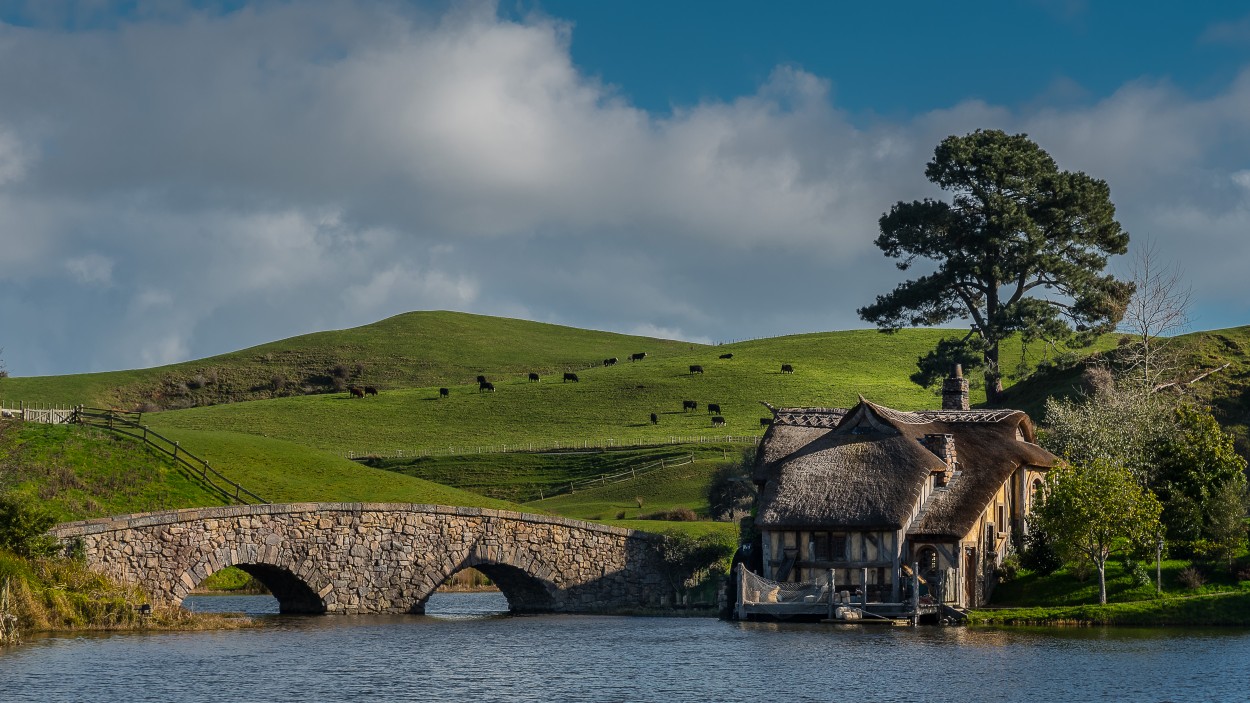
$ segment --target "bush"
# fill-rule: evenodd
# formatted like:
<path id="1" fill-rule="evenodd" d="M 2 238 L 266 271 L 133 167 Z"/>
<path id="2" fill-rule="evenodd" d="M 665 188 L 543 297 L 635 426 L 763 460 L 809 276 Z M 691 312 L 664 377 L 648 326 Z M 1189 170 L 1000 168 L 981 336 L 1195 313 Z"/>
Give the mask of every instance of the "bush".
<path id="1" fill-rule="evenodd" d="M 1134 587 L 1139 587 L 1149 585 L 1151 581 L 1150 575 L 1140 562 L 1134 559 L 1128 558 L 1123 559 L 1123 566 Z"/>
<path id="2" fill-rule="evenodd" d="M 1034 528 L 1023 537 L 1020 552 L 1020 565 L 1024 568 L 1043 576 L 1053 573 L 1062 566 L 1062 560 L 1054 548 L 1048 536 L 1041 529 Z"/>
<path id="3" fill-rule="evenodd" d="M 1180 571 L 1177 577 L 1179 582 L 1188 589 L 1195 590 L 1205 585 L 1206 579 L 1202 572 L 1193 564 Z"/>
<path id="4" fill-rule="evenodd" d="M 34 501 L 19 494 L 10 493 L 0 495 L 0 547 L 25 557 L 40 557 L 55 554 L 60 548 L 59 543 L 46 533 L 56 522 L 55 516 Z"/>
<path id="5" fill-rule="evenodd" d="M 1001 583 L 1006 583 L 1013 580 L 1017 577 L 1021 565 L 1019 556 L 1015 554 L 1011 554 L 1004 559 L 998 567 L 994 570 L 994 574 L 997 580 Z"/>
<path id="6" fill-rule="evenodd" d="M 673 509 L 656 512 L 638 516 L 638 519 L 649 520 L 674 521 L 697 521 L 699 516 L 691 509 L 687 507 L 678 507 Z"/>

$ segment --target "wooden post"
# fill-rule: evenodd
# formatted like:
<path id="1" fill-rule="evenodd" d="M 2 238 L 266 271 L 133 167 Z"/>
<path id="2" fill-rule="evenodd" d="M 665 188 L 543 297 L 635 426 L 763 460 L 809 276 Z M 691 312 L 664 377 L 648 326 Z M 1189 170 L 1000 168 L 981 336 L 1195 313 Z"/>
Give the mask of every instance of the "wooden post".
<path id="1" fill-rule="evenodd" d="M 1159 537 L 1157 544 L 1156 578 L 1156 586 L 1157 594 L 1161 594 L 1161 556 L 1164 545 L 1163 537 Z"/>
<path id="2" fill-rule="evenodd" d="M 861 604 L 862 610 L 866 613 L 867 611 L 868 595 L 868 567 L 861 568 L 862 576 L 862 591 Z"/>
<path id="3" fill-rule="evenodd" d="M 828 569 L 827 573 L 828 589 L 827 593 L 828 611 L 828 620 L 835 620 L 835 610 L 834 597 L 836 584 L 835 581 L 835 573 L 833 569 Z"/>
<path id="4" fill-rule="evenodd" d="M 911 597 L 912 613 L 912 626 L 918 625 L 919 613 L 919 575 L 918 562 L 913 561 L 912 566 L 912 593 Z"/>

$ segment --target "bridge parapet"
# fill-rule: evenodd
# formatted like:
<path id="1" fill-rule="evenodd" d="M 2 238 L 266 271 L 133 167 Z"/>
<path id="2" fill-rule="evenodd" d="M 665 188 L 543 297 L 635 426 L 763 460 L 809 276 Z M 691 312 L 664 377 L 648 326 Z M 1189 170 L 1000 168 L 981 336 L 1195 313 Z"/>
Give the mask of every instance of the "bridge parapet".
<path id="1" fill-rule="evenodd" d="M 502 588 L 513 610 L 525 612 L 600 612 L 658 606 L 667 592 L 653 534 L 563 518 L 489 509 L 394 503 L 299 503 L 202 508 L 120 516 L 57 525 L 51 533 L 66 543 L 78 542 L 91 567 L 144 588 L 154 600 L 177 605 L 212 572 L 236 565 L 267 585 L 278 599 L 284 612 L 422 612 L 429 595 L 454 572 L 472 566 L 484 572 Z"/>

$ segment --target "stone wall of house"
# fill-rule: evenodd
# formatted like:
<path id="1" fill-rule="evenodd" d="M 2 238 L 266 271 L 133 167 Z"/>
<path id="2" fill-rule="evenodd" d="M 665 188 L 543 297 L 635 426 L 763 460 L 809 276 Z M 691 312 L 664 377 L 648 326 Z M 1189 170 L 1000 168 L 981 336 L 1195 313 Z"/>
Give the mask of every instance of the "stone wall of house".
<path id="1" fill-rule="evenodd" d="M 497 582 L 514 610 L 525 612 L 603 612 L 659 606 L 667 592 L 653 535 L 579 521 L 496 510 L 405 504 L 324 503 L 219 507 L 117 517 L 59 525 L 52 533 L 65 543 L 79 547 L 92 568 L 143 588 L 155 602 L 177 605 L 210 574 L 228 566 L 238 566 L 268 585 L 286 612 L 377 613 L 386 612 L 422 612 L 427 598 L 453 573 L 467 567 L 478 568 Z"/>

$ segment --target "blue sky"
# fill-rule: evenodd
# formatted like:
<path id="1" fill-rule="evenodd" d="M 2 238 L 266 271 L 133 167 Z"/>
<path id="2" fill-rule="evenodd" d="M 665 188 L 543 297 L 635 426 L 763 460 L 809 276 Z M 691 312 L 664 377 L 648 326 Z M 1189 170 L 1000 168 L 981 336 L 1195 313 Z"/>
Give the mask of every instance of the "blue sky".
<path id="1" fill-rule="evenodd" d="M 878 217 L 896 201 L 942 195 L 923 179 L 924 164 L 941 138 L 986 127 L 1028 133 L 1064 167 L 1105 179 L 1135 248 L 1147 241 L 1194 286 L 1193 330 L 1250 323 L 1245 268 L 1250 248 L 1250 7 L 1239 3 L 988 2 L 794 3 L 513 0 L 485 2 L 89 0 L 0 3 L 0 347 L 11 374 L 30 375 L 147 366 L 201 357 L 309 331 L 358 325 L 412 309 L 453 309 L 705 342 L 862 326 L 854 311 L 901 281 L 899 272 L 872 245 Z M 1126 273 L 1128 256 L 1111 265 Z"/>

